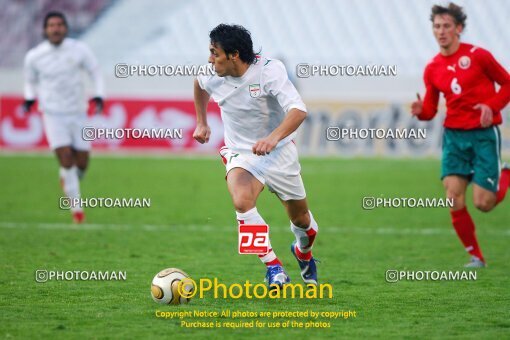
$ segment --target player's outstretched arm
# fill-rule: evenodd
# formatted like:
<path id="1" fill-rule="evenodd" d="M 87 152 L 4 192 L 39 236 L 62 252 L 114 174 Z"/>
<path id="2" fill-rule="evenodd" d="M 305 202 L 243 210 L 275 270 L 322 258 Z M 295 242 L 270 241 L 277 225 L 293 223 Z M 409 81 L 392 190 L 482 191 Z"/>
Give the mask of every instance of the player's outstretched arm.
<path id="1" fill-rule="evenodd" d="M 279 141 L 283 139 L 295 131 L 299 127 L 306 117 L 306 112 L 303 111 L 296 108 L 292 108 L 287 114 L 281 124 L 268 136 L 256 142 L 252 149 L 253 153 L 259 155 L 264 155 L 268 154 L 275 148 Z"/>
<path id="2" fill-rule="evenodd" d="M 193 134 L 193 138 L 202 144 L 207 143 L 209 139 L 211 131 L 207 123 L 207 117 L 206 115 L 207 111 L 207 107 L 210 97 L 208 93 L 199 86 L 198 80 L 195 79 L 194 84 L 194 101 L 196 113 L 197 125 L 195 130 Z"/>

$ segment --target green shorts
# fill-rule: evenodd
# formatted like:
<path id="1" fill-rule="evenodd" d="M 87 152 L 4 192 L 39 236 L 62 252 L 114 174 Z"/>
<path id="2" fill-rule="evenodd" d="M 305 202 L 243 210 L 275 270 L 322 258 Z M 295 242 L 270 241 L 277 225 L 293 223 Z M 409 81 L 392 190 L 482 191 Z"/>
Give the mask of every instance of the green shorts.
<path id="1" fill-rule="evenodd" d="M 500 159 L 501 137 L 499 129 L 496 125 L 490 128 L 469 130 L 462 130 L 445 128 L 443 136 L 443 141 L 442 170 L 441 179 L 450 175 L 459 175 L 465 177 L 469 180 L 486 189 L 493 192 L 497 192 L 498 188 L 501 164 Z"/>

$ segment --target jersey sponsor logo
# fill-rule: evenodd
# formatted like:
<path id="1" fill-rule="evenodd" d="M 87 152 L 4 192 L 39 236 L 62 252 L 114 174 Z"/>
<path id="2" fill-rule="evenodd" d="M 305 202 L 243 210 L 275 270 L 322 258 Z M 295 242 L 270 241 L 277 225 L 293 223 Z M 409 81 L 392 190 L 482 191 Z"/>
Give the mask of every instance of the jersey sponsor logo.
<path id="1" fill-rule="evenodd" d="M 252 98 L 256 98 L 260 97 L 261 93 L 260 84 L 250 84 L 249 87 L 249 91 L 250 95 Z"/>
<path id="2" fill-rule="evenodd" d="M 469 68 L 471 63 L 471 59 L 467 56 L 463 56 L 459 58 L 458 62 L 459 66 L 461 69 L 465 69 Z"/>
<path id="3" fill-rule="evenodd" d="M 258 254 L 265 255 L 269 250 L 269 225 L 253 225 L 239 224 L 239 233 L 238 238 L 239 254 Z"/>

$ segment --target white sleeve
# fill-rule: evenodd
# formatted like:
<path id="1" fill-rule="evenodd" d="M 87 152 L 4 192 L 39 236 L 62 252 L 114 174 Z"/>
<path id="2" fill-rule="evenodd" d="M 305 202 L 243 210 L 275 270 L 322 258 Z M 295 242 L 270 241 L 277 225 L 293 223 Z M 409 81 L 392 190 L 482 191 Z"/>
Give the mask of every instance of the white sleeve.
<path id="1" fill-rule="evenodd" d="M 25 57 L 24 64 L 24 98 L 27 100 L 36 100 L 36 90 L 38 77 L 37 76 L 37 72 L 33 64 L 33 54 L 29 52 Z"/>
<path id="2" fill-rule="evenodd" d="M 93 83 L 94 89 L 94 97 L 104 97 L 104 86 L 102 77 L 99 65 L 94 55 L 90 49 L 85 45 L 81 44 L 84 59 L 83 60 L 83 66 L 89 75 Z"/>
<path id="3" fill-rule="evenodd" d="M 198 75 L 196 78 L 201 89 L 204 90 L 209 93 L 210 95 L 212 91 L 209 89 L 208 84 L 209 80 L 213 77 L 209 75 Z"/>
<path id="4" fill-rule="evenodd" d="M 306 107 L 300 95 L 288 77 L 285 67 L 281 61 L 272 59 L 264 67 L 263 73 L 264 81 L 264 90 L 275 97 L 286 114 L 292 109 L 295 108 L 305 112 L 307 112 Z"/>

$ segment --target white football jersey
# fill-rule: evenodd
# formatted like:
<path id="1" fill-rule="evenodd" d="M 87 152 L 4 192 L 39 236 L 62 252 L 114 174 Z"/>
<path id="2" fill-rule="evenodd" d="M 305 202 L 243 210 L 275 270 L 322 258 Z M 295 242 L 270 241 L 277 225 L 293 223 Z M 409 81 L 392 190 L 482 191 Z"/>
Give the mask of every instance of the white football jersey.
<path id="1" fill-rule="evenodd" d="M 85 85 L 82 72 L 86 71 L 90 76 L 93 82 L 95 91 L 93 96 L 103 97 L 103 85 L 97 61 L 88 47 L 82 42 L 66 37 L 61 44 L 56 46 L 46 40 L 32 49 L 26 54 L 24 66 L 25 78 L 25 99 L 34 100 L 38 97 L 40 110 L 47 114 L 83 114 L 87 109 L 87 99 L 85 95 Z"/>
<path id="2" fill-rule="evenodd" d="M 201 75 L 197 77 L 200 87 L 209 93 L 215 102 L 219 105 L 224 126 L 225 146 L 234 151 L 251 151 L 254 144 L 259 140 L 266 137 L 280 125 L 288 111 L 295 108 L 306 112 L 306 107 L 296 89 L 288 78 L 285 67 L 280 60 L 259 57 L 254 64 L 250 65 L 244 75 L 240 77 L 209 75 Z M 277 148 L 282 146 L 294 139 L 297 132 L 293 132 L 278 143 Z"/>

